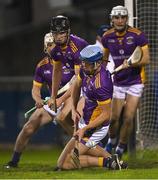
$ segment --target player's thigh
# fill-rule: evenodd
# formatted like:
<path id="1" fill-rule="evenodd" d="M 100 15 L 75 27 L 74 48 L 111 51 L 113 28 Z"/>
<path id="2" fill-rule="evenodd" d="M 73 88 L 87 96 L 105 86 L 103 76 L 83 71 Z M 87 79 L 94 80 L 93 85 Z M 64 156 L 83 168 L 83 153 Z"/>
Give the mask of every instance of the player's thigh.
<path id="1" fill-rule="evenodd" d="M 83 144 L 84 143 L 79 143 L 79 154 L 82 155 L 87 153 L 90 148 Z"/>
<path id="2" fill-rule="evenodd" d="M 69 97 L 64 103 L 64 104 L 60 112 L 56 117 L 56 119 L 61 120 L 59 121 L 64 121 L 69 114 L 70 114 L 71 110 L 71 100 Z"/>
<path id="3" fill-rule="evenodd" d="M 34 112 L 30 118 L 30 120 L 29 120 L 31 124 L 35 126 L 35 127 L 42 126 L 45 124 L 49 123 L 52 119 L 53 117 L 46 111 L 42 108 L 38 109 Z"/>
<path id="4" fill-rule="evenodd" d="M 139 105 L 140 97 L 133 96 L 128 94 L 126 99 L 126 103 L 124 109 L 124 117 L 130 119 L 128 118 L 133 119 L 134 118 L 138 105 Z"/>
<path id="5" fill-rule="evenodd" d="M 113 98 L 112 103 L 112 120 L 119 120 L 122 110 L 125 104 L 125 100 L 123 99 Z"/>

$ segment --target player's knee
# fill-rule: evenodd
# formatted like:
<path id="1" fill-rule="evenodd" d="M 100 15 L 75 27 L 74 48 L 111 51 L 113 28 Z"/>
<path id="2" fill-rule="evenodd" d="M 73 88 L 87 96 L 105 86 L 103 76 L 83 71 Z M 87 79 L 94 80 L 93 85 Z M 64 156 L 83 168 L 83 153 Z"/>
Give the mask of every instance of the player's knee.
<path id="1" fill-rule="evenodd" d="M 30 118 L 30 121 L 33 121 L 37 119 L 42 119 L 43 115 L 43 112 L 41 108 L 37 110 L 36 109 L 35 114 L 34 112 Z"/>
<path id="2" fill-rule="evenodd" d="M 62 123 L 65 119 L 66 118 L 66 114 L 61 112 L 57 117 L 57 120 L 60 122 L 58 123 Z"/>
<path id="3" fill-rule="evenodd" d="M 57 166 L 62 169 L 66 170 L 70 169 L 74 169 L 74 167 L 72 166 L 74 166 L 71 160 L 71 155 L 69 154 L 68 153 L 64 161 L 64 162 L 61 163 L 59 159 L 57 162 Z"/>
<path id="4" fill-rule="evenodd" d="M 27 136 L 28 136 L 32 135 L 35 131 L 35 129 L 32 124 L 28 123 L 29 124 L 25 124 L 23 128 L 23 133 Z"/>
<path id="5" fill-rule="evenodd" d="M 129 118 L 124 118 L 124 123 L 123 121 L 124 126 L 129 127 L 131 127 L 133 124 L 133 120 Z"/>
<path id="6" fill-rule="evenodd" d="M 115 116 L 116 117 L 112 117 L 110 123 L 111 127 L 112 126 L 119 123 L 119 117 Z"/>

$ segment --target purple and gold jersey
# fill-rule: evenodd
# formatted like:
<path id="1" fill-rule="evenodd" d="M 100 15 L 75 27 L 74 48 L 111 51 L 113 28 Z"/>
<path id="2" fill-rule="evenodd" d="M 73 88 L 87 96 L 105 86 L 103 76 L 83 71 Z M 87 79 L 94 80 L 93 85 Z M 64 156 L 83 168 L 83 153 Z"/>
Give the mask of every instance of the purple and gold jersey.
<path id="1" fill-rule="evenodd" d="M 34 80 L 33 83 L 38 86 L 42 86 L 45 83 L 48 87 L 50 93 L 51 93 L 52 85 L 52 79 L 53 65 L 51 60 L 47 57 L 44 58 L 44 59 L 39 62 L 36 68 L 34 76 Z M 66 83 L 70 81 L 74 74 L 74 71 L 69 71 L 65 72 L 65 66 L 63 66 L 62 69 L 63 73 L 62 74 L 62 79 L 60 84 L 60 88 L 64 86 Z"/>
<path id="2" fill-rule="evenodd" d="M 106 32 L 104 34 L 102 38 L 102 43 L 105 49 L 105 53 L 109 51 L 113 59 L 115 66 L 115 68 L 122 64 L 124 60 L 129 58 L 137 46 L 141 46 L 143 48 L 147 48 L 148 44 L 147 38 L 145 37 L 144 33 L 137 29 L 136 28 L 128 27 L 127 31 L 121 34 L 119 34 L 112 28 Z M 144 67 L 129 67 L 129 68 L 122 70 L 114 75 L 114 85 L 121 86 L 126 86 L 135 84 L 139 84 L 144 83 L 145 79 L 145 74 Z"/>
<path id="3" fill-rule="evenodd" d="M 98 73 L 94 76 L 90 77 L 86 75 L 85 74 L 83 70 L 81 69 L 79 74 L 78 77 L 78 78 L 82 80 L 82 88 L 83 94 L 85 98 L 85 105 L 83 111 L 83 118 L 86 124 L 89 124 L 89 122 L 95 120 L 100 114 L 102 110 L 99 106 L 100 105 L 107 104 L 111 102 L 113 91 L 113 86 L 111 78 L 111 76 L 108 70 L 106 70 L 104 66 L 101 66 L 101 69 L 99 73 Z M 108 125 L 106 121 L 104 125 Z"/>
<path id="4" fill-rule="evenodd" d="M 63 48 L 57 45 L 52 49 L 51 53 L 51 57 L 54 62 L 55 63 L 62 62 L 62 64 L 65 68 L 65 73 L 68 73 L 70 71 L 74 71 L 74 68 L 79 68 L 81 62 L 80 62 L 79 58 L 80 54 L 79 54 L 80 52 L 84 47 L 88 45 L 88 43 L 84 40 L 78 37 L 71 34 L 69 38 L 69 43 Z"/>

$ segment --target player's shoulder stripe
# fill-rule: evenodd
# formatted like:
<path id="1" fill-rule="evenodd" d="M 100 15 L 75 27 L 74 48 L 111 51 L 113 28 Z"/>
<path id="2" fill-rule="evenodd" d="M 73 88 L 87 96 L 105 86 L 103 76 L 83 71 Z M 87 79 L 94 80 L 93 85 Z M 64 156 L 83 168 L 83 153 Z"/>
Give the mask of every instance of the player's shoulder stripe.
<path id="1" fill-rule="evenodd" d="M 74 52 L 78 51 L 78 49 L 75 43 L 71 40 L 70 41 L 70 46 L 73 52 L 76 53 Z"/>
<path id="2" fill-rule="evenodd" d="M 113 29 L 115 28 L 112 28 L 110 29 L 105 32 L 104 32 L 103 36 L 112 34 L 115 30 Z"/>
<path id="3" fill-rule="evenodd" d="M 44 65 L 49 63 L 49 61 L 47 57 L 43 58 L 37 65 L 37 67 L 40 67 Z"/>
<path id="4" fill-rule="evenodd" d="M 139 35 L 143 32 L 142 31 L 138 29 L 133 27 L 129 27 L 128 30 L 128 32 L 132 32 L 138 35 Z"/>
<path id="5" fill-rule="evenodd" d="M 101 81 L 100 74 L 99 72 L 96 76 L 95 83 L 96 90 L 97 89 L 101 87 L 100 79 Z"/>

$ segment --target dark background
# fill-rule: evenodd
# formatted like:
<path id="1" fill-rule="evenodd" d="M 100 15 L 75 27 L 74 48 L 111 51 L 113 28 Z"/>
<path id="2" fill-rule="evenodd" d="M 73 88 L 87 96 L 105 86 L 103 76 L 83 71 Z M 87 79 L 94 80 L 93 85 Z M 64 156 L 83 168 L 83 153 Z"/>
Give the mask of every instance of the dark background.
<path id="1" fill-rule="evenodd" d="M 59 14 L 63 14 L 69 17 L 71 22 L 71 31 L 75 34 L 84 38 L 91 43 L 95 42 L 96 32 L 99 26 L 105 23 L 109 23 L 109 14 L 112 7 L 123 3 L 123 1 L 110 0 L 71 0 L 67 6 L 62 5 L 60 6 L 55 5 L 50 6 L 50 2 L 56 2 L 58 1 L 40 0 L 0 0 L 0 65 L 0 76 L 32 76 L 34 68 L 36 64 L 43 56 L 43 38 L 45 33 L 49 32 L 49 26 L 51 17 Z"/>

